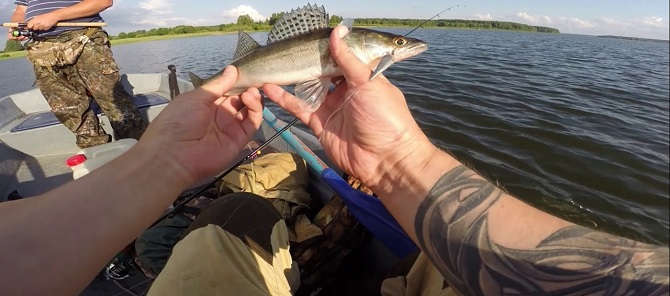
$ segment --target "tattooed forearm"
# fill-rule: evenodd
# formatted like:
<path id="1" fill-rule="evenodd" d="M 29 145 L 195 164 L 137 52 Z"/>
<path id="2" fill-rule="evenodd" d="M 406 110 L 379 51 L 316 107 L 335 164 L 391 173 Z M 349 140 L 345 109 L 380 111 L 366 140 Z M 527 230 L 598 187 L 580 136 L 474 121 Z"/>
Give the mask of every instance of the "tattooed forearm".
<path id="1" fill-rule="evenodd" d="M 461 166 L 453 169 L 440 178 L 418 209 L 415 223 L 416 233 L 421 247 L 449 283 L 456 289 L 466 295 L 668 295 L 668 248 L 646 244 L 573 225 L 560 229 L 542 240 L 534 249 L 514 249 L 506 248 L 491 241 L 488 232 L 488 212 L 492 205 L 501 198 L 503 192 L 492 184 L 483 179 L 471 170 Z"/>

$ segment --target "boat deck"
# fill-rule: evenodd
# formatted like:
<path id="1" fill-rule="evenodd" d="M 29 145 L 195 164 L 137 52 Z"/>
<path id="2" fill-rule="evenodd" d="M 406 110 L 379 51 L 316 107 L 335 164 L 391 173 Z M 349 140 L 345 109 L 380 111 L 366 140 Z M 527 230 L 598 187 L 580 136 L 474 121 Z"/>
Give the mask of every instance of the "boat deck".
<path id="1" fill-rule="evenodd" d="M 28 197 L 38 195 L 72 180 L 70 169 L 65 164 L 65 159 L 81 151 L 76 145 L 74 134 L 61 124 L 51 111 L 39 89 L 33 89 L 28 91 L 0 98 L 0 202 L 6 200 L 10 194 L 16 192 L 14 196 Z M 130 74 L 123 75 L 120 83 L 132 97 L 141 114 L 149 121 L 156 117 L 169 102 L 169 88 L 167 74 Z M 100 120 L 101 125 L 109 134 L 113 134 L 109 120 L 96 106 L 92 106 Z M 181 91 L 187 91 L 193 88 L 188 81 L 178 80 Z"/>

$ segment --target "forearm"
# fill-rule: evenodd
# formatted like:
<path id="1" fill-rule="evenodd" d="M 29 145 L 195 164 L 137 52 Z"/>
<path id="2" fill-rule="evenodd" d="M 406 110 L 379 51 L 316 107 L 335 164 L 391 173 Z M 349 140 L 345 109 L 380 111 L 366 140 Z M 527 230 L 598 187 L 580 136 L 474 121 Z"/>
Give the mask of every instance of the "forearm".
<path id="1" fill-rule="evenodd" d="M 501 294 L 505 291 L 515 291 L 520 294 L 573 293 L 590 293 L 606 295 L 623 294 L 630 292 L 647 295 L 668 292 L 668 248 L 644 244 L 578 226 L 535 209 L 507 194 L 445 153 L 439 152 L 420 165 L 412 167 L 408 162 L 398 162 L 385 184 L 414 187 L 400 190 L 383 190 L 380 199 L 441 272 L 449 283 L 465 295 Z"/>
<path id="2" fill-rule="evenodd" d="M 11 22 L 15 22 L 20 23 L 25 21 L 25 16 L 26 6 L 21 5 L 17 5 L 15 10 L 11 17 Z"/>
<path id="3" fill-rule="evenodd" d="M 0 204 L 0 217 L 4 217 L 0 229 L 0 240 L 2 247 L 0 254 L 0 274 L 4 281 L 13 285 L 0 285 L 0 294 L 7 295 L 23 294 L 28 295 L 38 294 L 47 291 L 54 295 L 72 295 L 81 291 L 116 253 L 128 244 L 156 219 L 176 197 L 184 185 L 178 176 L 169 174 L 176 169 L 167 166 L 152 155 L 136 147 L 125 155 L 83 178 L 38 197 Z M 65 265 L 69 272 L 62 272 Z"/>
<path id="4" fill-rule="evenodd" d="M 112 6 L 113 2 L 112 0 L 84 0 L 76 4 L 69 7 L 59 9 L 51 12 L 60 21 L 65 21 L 83 17 L 91 16 L 99 13 Z"/>

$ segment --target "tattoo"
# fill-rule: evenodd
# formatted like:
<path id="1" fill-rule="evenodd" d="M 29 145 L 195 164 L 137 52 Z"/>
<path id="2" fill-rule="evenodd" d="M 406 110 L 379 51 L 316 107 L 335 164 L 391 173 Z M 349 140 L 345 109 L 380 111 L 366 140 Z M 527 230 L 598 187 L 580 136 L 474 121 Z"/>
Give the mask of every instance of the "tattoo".
<path id="1" fill-rule="evenodd" d="M 452 287 L 465 295 L 668 295 L 668 247 L 645 244 L 575 225 L 560 229 L 544 239 L 534 249 L 512 249 L 501 246 L 490 240 L 488 232 L 488 210 L 503 195 L 502 191 L 467 168 L 460 166 L 448 172 L 440 178 L 418 209 L 415 223 L 416 233 L 421 247 Z"/>

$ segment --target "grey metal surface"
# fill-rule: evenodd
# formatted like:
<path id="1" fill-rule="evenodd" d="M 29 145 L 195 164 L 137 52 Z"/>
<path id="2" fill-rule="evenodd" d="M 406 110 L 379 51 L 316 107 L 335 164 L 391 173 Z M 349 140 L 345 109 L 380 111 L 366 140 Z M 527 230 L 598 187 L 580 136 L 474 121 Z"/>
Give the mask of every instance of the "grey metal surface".
<path id="1" fill-rule="evenodd" d="M 0 127 L 8 124 L 14 120 L 19 118 L 24 115 L 24 114 L 18 107 L 10 97 L 0 98 Z"/>
<path id="2" fill-rule="evenodd" d="M 65 159 L 81 150 L 76 146 L 74 134 L 61 124 L 47 124 L 30 128 L 11 130 L 24 123 L 28 119 L 35 119 L 50 112 L 49 107 L 39 89 L 33 89 L 28 91 L 0 98 L 0 201 L 4 201 L 10 193 L 16 190 L 21 196 L 28 197 L 43 193 L 67 182 L 72 179 L 70 170 L 65 164 Z M 140 110 L 147 120 L 152 121 L 168 103 L 167 99 L 160 100 L 155 97 L 169 98 L 169 91 L 166 74 L 131 74 L 122 76 L 121 82 L 129 93 L 140 96 L 140 100 L 143 105 L 152 105 Z M 104 115 L 100 115 L 101 124 L 108 133 L 113 134 L 108 120 Z M 192 86 L 188 81 L 179 80 L 179 86 L 184 91 L 192 90 Z"/>
<path id="3" fill-rule="evenodd" d="M 16 177 L 16 173 L 26 157 L 25 155 L 11 148 L 0 141 L 0 202 L 4 201 L 10 192 L 11 193 L 15 189 L 18 182 Z"/>
<path id="4" fill-rule="evenodd" d="M 17 180 L 16 189 L 21 196 L 26 197 L 36 196 L 49 191 L 61 185 L 73 180 L 71 171 L 64 161 L 73 154 L 63 154 L 61 155 L 46 156 L 37 158 L 27 156 L 22 162 L 15 175 Z"/>
<path id="5" fill-rule="evenodd" d="M 48 117 L 49 107 L 38 88 L 16 94 L 0 99 L 0 139 L 5 145 L 35 158 L 50 156 L 76 153 L 79 149 L 75 144 L 75 137 L 68 129 L 61 124 L 55 124 L 51 121 L 47 124 L 30 126 L 32 128 L 25 128 L 26 125 L 37 119 Z M 166 100 L 160 102 L 150 97 L 158 97 L 169 98 L 169 91 L 166 74 L 123 74 L 120 82 L 128 92 L 133 95 L 143 97 L 144 103 L 154 103 L 149 107 L 140 110 L 147 120 L 152 120 L 165 106 Z M 113 134 L 109 122 L 105 116 L 100 116 L 100 120 L 103 127 L 108 133 Z M 193 88 L 188 81 L 180 80 L 179 85 L 185 92 Z"/>

